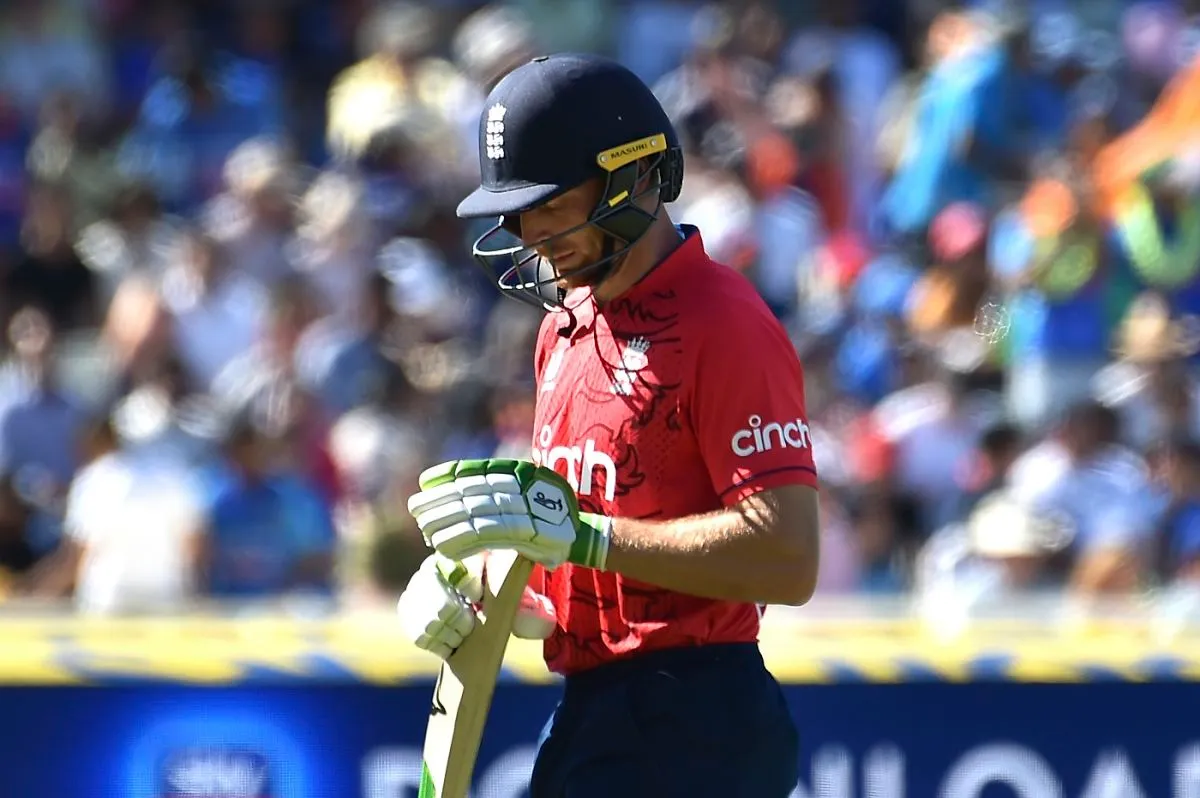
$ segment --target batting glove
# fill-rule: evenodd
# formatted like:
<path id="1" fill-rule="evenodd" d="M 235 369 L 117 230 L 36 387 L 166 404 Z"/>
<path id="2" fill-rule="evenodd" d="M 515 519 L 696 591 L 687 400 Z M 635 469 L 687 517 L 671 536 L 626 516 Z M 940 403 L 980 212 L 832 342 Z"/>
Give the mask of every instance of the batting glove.
<path id="1" fill-rule="evenodd" d="M 448 658 L 479 624 L 478 612 L 486 579 L 486 555 L 476 556 L 464 562 L 455 562 L 436 553 L 426 558 L 412 577 L 398 601 L 397 610 L 403 634 L 418 647 L 442 659 Z M 527 639 L 546 639 L 553 630 L 556 622 L 555 608 L 549 599 L 526 587 L 513 627 L 514 636 Z"/>
<path id="2" fill-rule="evenodd" d="M 551 570 L 566 562 L 604 570 L 608 553 L 612 524 L 611 518 L 580 511 L 575 491 L 561 475 L 530 462 L 506 459 L 451 461 L 428 469 L 420 475 L 420 492 L 410 498 L 408 506 L 428 544 L 445 557 L 460 561 L 484 551 L 498 549 L 511 550 Z"/>

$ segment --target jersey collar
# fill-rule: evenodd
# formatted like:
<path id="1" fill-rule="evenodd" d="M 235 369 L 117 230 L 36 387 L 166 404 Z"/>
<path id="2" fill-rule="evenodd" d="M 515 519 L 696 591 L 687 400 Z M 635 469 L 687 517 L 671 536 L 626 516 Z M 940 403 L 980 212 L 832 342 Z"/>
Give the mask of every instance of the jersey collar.
<path id="1" fill-rule="evenodd" d="M 633 299 L 653 293 L 677 281 L 678 275 L 700 260 L 707 259 L 700 231 L 697 227 L 689 225 L 676 225 L 683 240 L 667 257 L 621 295 L 617 299 Z"/>

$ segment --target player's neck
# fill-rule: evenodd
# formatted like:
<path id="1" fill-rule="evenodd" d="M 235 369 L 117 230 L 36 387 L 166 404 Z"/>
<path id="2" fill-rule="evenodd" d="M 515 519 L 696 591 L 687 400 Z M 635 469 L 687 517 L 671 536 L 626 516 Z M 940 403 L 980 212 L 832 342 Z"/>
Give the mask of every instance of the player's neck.
<path id="1" fill-rule="evenodd" d="M 602 304 L 623 294 L 661 263 L 681 244 L 682 239 L 674 223 L 663 208 L 648 231 L 630 250 L 614 273 L 592 292 L 598 304 Z"/>

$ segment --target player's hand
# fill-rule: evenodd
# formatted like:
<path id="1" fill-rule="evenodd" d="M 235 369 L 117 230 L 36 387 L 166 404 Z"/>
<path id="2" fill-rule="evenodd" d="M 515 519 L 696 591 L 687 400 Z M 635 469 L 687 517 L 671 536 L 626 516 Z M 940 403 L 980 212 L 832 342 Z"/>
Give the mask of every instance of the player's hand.
<path id="1" fill-rule="evenodd" d="M 455 562 L 436 553 L 426 558 L 412 577 L 399 599 L 397 609 L 403 633 L 418 647 L 444 659 L 448 658 L 463 642 L 478 625 L 477 606 L 482 599 L 486 575 L 486 555 L 473 557 L 464 562 Z M 549 599 L 526 587 L 513 627 L 513 635 L 527 639 L 546 639 L 553 630 L 556 622 L 555 608 Z"/>
<path id="2" fill-rule="evenodd" d="M 612 522 L 608 517 L 580 512 L 576 494 L 564 478 L 549 469 L 524 461 L 504 459 L 450 461 L 426 470 L 420 475 L 420 492 L 409 499 L 408 506 L 427 542 L 439 553 L 453 560 L 463 560 L 481 552 L 496 549 L 513 550 L 526 558 L 551 569 L 567 562 L 598 569 L 605 568 Z"/>

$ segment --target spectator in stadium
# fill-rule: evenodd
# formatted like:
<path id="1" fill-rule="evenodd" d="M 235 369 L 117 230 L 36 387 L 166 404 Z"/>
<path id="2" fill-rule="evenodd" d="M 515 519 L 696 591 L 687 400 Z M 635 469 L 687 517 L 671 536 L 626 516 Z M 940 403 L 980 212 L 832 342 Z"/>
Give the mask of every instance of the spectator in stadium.
<path id="1" fill-rule="evenodd" d="M 373 7 L 358 27 L 359 62 L 345 69 L 335 78 L 329 91 L 327 117 L 327 145 L 334 158 L 342 162 L 353 162 L 364 155 L 372 139 L 399 119 L 423 114 L 438 117 L 443 100 L 455 98 L 456 93 L 446 90 L 461 78 L 449 62 L 431 55 L 436 41 L 437 11 L 422 3 L 389 0 Z M 453 146 L 458 140 L 451 134 L 445 141 Z"/>
<path id="2" fill-rule="evenodd" d="M 326 317 L 307 329 L 296 358 L 302 384 L 318 398 L 326 414 L 332 419 L 359 406 L 378 391 L 378 386 L 391 383 L 390 373 L 401 368 L 394 358 L 392 334 L 398 317 L 392 303 L 392 283 L 385 274 L 375 272 L 364 278 L 353 323 L 342 317 Z"/>
<path id="3" fill-rule="evenodd" d="M 365 391 L 362 403 L 340 416 L 330 432 L 330 450 L 346 489 L 337 510 L 340 551 L 338 568 L 346 584 L 361 587 L 402 586 L 423 557 L 424 542 L 403 509 L 404 499 L 418 484 L 419 472 L 427 465 L 430 444 L 436 433 L 427 426 L 432 415 L 424 398 L 398 367 L 380 372 Z"/>
<path id="4" fill-rule="evenodd" d="M 109 304 L 126 277 L 139 275 L 157 285 L 171 260 L 171 245 L 178 233 L 179 220 L 165 218 L 155 193 L 147 186 L 134 182 L 124 184 L 107 199 L 107 215 L 84 226 L 76 238 L 75 249 L 80 258 L 96 275 L 98 296 L 104 307 Z"/>
<path id="5" fill-rule="evenodd" d="M 1003 487 L 984 496 L 962 521 L 950 524 L 937 531 L 923 548 L 919 556 L 914 580 L 919 600 L 933 617 L 945 620 L 964 617 L 974 607 L 1006 600 L 1017 594 L 1048 591 L 1061 587 L 1061 575 L 1053 568 L 1053 559 L 1071 543 L 1075 530 L 1068 519 L 1056 513 L 1034 509 Z"/>
<path id="6" fill-rule="evenodd" d="M 31 190 L 21 233 L 22 255 L 11 267 L 0 270 L 0 318 L 6 321 L 20 305 L 36 305 L 49 315 L 51 321 L 59 331 L 66 332 L 95 325 L 99 316 L 97 282 L 94 274 L 81 261 L 75 252 L 72 210 L 68 194 L 55 186 L 41 185 Z"/>
<path id="7" fill-rule="evenodd" d="M 301 278 L 293 276 L 280 282 L 272 289 L 266 318 L 258 340 L 251 348 L 235 358 L 219 373 L 212 384 L 211 391 L 217 403 L 227 413 L 253 412 L 266 424 L 281 432 L 286 430 L 292 443 L 298 447 L 296 465 L 313 481 L 332 504 L 336 504 L 340 495 L 338 479 L 328 447 L 328 435 L 331 419 L 318 400 L 305 386 L 298 370 L 300 359 L 299 348 L 305 333 L 315 316 L 313 299 Z"/>
<path id="8" fill-rule="evenodd" d="M 883 171 L 876 155 L 881 131 L 881 111 L 891 87 L 904 81 L 898 46 L 869 18 L 885 7 L 899 11 L 896 5 L 849 1 L 816 5 L 817 24 L 800 28 L 785 44 L 780 60 L 786 72 L 810 82 L 817 77 L 827 98 L 821 103 L 828 108 L 837 108 L 841 134 L 839 145 L 842 157 L 833 165 L 842 171 L 846 184 L 842 193 L 846 196 L 847 225 L 860 233 L 869 232 L 882 183 Z M 777 7 L 782 14 L 796 13 L 799 9 L 781 3 Z M 807 150 L 801 146 L 802 158 Z"/>
<path id="9" fill-rule="evenodd" d="M 805 110 L 792 116 L 791 123 L 779 125 L 781 131 L 788 135 L 801 166 L 793 180 L 808 190 L 819 204 L 826 227 L 833 232 L 859 228 L 851 225 L 850 187 L 847 166 L 848 148 L 853 146 L 852 126 L 843 106 L 844 93 L 840 87 L 832 52 L 827 52 L 827 60 L 808 64 L 798 80 Z M 762 152 L 760 157 L 785 161 L 788 157 L 780 150 Z"/>
<path id="10" fill-rule="evenodd" d="M 717 3 L 707 3 L 691 18 L 688 30 L 691 35 L 690 50 L 681 64 L 653 85 L 654 92 L 680 131 L 686 150 L 699 150 L 706 134 L 712 133 L 711 128 L 722 120 L 716 102 L 733 97 L 752 98 L 762 96 L 767 86 L 764 65 L 743 55 L 736 46 L 736 19 L 732 10 Z"/>
<path id="11" fill-rule="evenodd" d="M 1010 485 L 1016 500 L 1039 512 L 1058 512 L 1071 520 L 1076 532 L 1069 554 L 1072 586 L 1086 593 L 1131 591 L 1137 587 L 1143 565 L 1141 558 L 1151 523 L 1146 511 L 1146 497 L 1150 492 L 1148 466 L 1138 454 L 1120 444 L 1119 416 L 1096 402 L 1083 402 L 1070 409 L 1056 435 L 1036 445 L 1017 460 L 1010 473 Z"/>
<path id="12" fill-rule="evenodd" d="M 292 90 L 292 77 L 289 73 L 293 25 L 290 17 L 294 11 L 284 4 L 272 2 L 233 3 L 228 20 L 232 30 L 222 54 L 226 64 L 222 83 L 231 87 L 244 99 L 264 109 L 269 118 L 278 119 L 277 126 L 292 128 L 295 123 L 289 112 L 289 95 Z"/>
<path id="13" fill-rule="evenodd" d="M 1068 520 L 1050 513 L 1037 511 L 1021 505 L 1005 492 L 998 490 L 982 498 L 967 518 L 967 532 L 971 554 L 996 568 L 998 577 L 1005 591 L 1012 593 L 1026 592 L 1057 587 L 1059 583 L 1051 566 L 1051 559 L 1071 542 L 1073 531 Z"/>
<path id="14" fill-rule="evenodd" d="M 120 184 L 120 175 L 114 152 L 115 126 L 107 115 L 85 115 L 82 99 L 61 91 L 45 98 L 38 125 L 26 155 L 26 167 L 30 176 L 39 183 L 55 185 L 63 192 L 74 212 L 74 223 L 81 227 L 97 220 L 104 212 L 111 196 Z"/>
<path id="15" fill-rule="evenodd" d="M 283 133 L 282 122 L 271 103 L 253 93 L 238 92 L 241 83 L 221 71 L 221 60 L 213 47 L 191 32 L 163 48 L 160 74 L 145 95 L 137 119 L 120 144 L 119 157 L 124 176 L 149 183 L 169 210 L 193 212 L 221 191 L 225 161 L 240 144 L 257 136 L 278 136 Z"/>
<path id="16" fill-rule="evenodd" d="M 34 511 L 19 494 L 11 474 L 1 473 L 0 478 L 0 596 L 11 591 L 20 592 L 23 586 L 22 582 L 41 558 L 30 542 L 29 528 L 33 520 Z"/>
<path id="17" fill-rule="evenodd" d="M 970 203 L 953 203 L 939 212 L 929 227 L 928 250 L 933 262 L 924 272 L 908 301 L 908 321 L 913 337 L 929 346 L 935 347 L 943 345 L 951 333 L 972 329 L 979 309 L 989 286 L 986 252 L 988 224 L 983 208 Z M 961 348 L 965 350 L 975 341 L 972 335 Z"/>
<path id="18" fill-rule="evenodd" d="M 330 506 L 312 483 L 287 466 L 285 442 L 252 412 L 242 411 L 234 416 L 223 438 L 224 464 L 211 476 L 201 524 L 196 576 L 204 594 L 218 598 L 265 599 L 296 591 L 328 594 L 333 588 L 333 556 L 336 537 Z"/>
<path id="19" fill-rule="evenodd" d="M 268 290 L 279 281 L 293 274 L 286 248 L 293 236 L 294 206 L 300 192 L 300 184 L 292 154 L 284 144 L 270 137 L 256 137 L 239 144 L 225 161 L 222 174 L 223 190 L 208 203 L 202 213 L 206 230 L 220 245 L 232 271 L 260 282 Z"/>
<path id="20" fill-rule="evenodd" d="M 1183 321 L 1173 318 L 1165 297 L 1147 292 L 1135 299 L 1115 336 L 1117 359 L 1099 371 L 1093 381 L 1093 391 L 1097 400 L 1114 409 L 1120 416 L 1125 439 L 1131 445 L 1142 450 L 1169 439 L 1200 434 L 1200 392 L 1188 360 L 1200 346 L 1200 330 L 1190 329 Z"/>
<path id="21" fill-rule="evenodd" d="M 374 290 L 369 281 L 380 241 L 368 215 L 366 189 L 361 180 L 348 174 L 330 170 L 321 173 L 306 190 L 300 202 L 295 235 L 287 250 L 292 269 L 304 278 L 319 304 L 319 311 L 326 317 L 322 323 L 340 330 L 356 326 L 365 293 Z"/>
<path id="22" fill-rule="evenodd" d="M 105 387 L 113 391 L 121 391 L 126 386 L 136 383 L 142 375 L 154 373 L 168 353 L 176 351 L 171 324 L 157 282 L 147 275 L 133 274 L 123 279 L 117 287 L 107 310 L 103 326 L 96 337 L 96 342 L 106 354 L 111 372 L 107 379 L 114 385 Z"/>
<path id="23" fill-rule="evenodd" d="M 276 286 L 270 293 L 266 319 L 257 341 L 230 361 L 216 376 L 211 389 L 217 398 L 237 410 L 252 406 L 266 417 L 271 415 L 273 399 L 295 388 L 296 348 L 309 324 L 313 321 L 313 304 L 307 288 L 300 280 L 293 278 Z"/>
<path id="24" fill-rule="evenodd" d="M 990 421 L 985 406 L 982 410 L 970 376 L 934 363 L 927 379 L 889 395 L 878 404 L 872 416 L 875 428 L 890 447 L 891 483 L 897 495 L 908 497 L 914 502 L 918 513 L 918 535 L 926 535 L 954 519 L 960 499 L 962 469 L 968 465 L 984 428 Z"/>
<path id="25" fill-rule="evenodd" d="M 990 248 L 990 263 L 997 293 L 1008 297 L 1010 326 L 1005 342 L 1008 374 L 1006 396 L 1010 413 L 1023 430 L 1042 434 L 1068 407 L 1091 396 L 1091 380 L 1108 359 L 1114 301 L 1113 267 L 1105 222 L 1093 209 L 1094 200 L 1085 178 L 1068 170 L 1063 175 L 1054 172 L 1033 182 L 1018 202 L 1000 213 L 994 223 Z"/>
<path id="26" fill-rule="evenodd" d="M 110 97 L 109 73 L 105 68 L 104 51 L 89 23 L 86 7 L 66 0 L 14 0 L 5 4 L 0 19 L 0 92 L 11 97 L 27 122 L 34 121 L 45 97 L 59 90 L 68 91 L 85 102 L 89 113 L 102 113 Z"/>
<path id="27" fill-rule="evenodd" d="M 1162 586 L 1177 582 L 1195 583 L 1200 577 L 1200 443 L 1193 437 L 1176 436 L 1167 440 L 1155 451 L 1155 486 L 1162 506 L 1154 516 L 1154 532 L 1146 553 L 1148 561 L 1148 579 L 1151 584 Z"/>
<path id="28" fill-rule="evenodd" d="M 892 494 L 882 491 L 871 491 L 849 506 L 850 519 L 854 525 L 857 560 L 859 564 L 856 586 L 856 592 L 874 595 L 888 595 L 901 593 L 907 586 L 909 577 L 902 540 L 904 536 L 899 528 L 904 512 L 897 506 L 901 503 Z"/>
<path id="29" fill-rule="evenodd" d="M 78 467 L 77 446 L 85 415 L 80 403 L 60 385 L 57 356 L 57 332 L 50 317 L 36 307 L 18 309 L 8 326 L 8 341 L 14 354 L 4 368 L 5 385 L 0 400 L 0 468 L 14 475 L 23 493 L 44 505 L 52 505 L 63 497 Z"/>
<path id="30" fill-rule="evenodd" d="M 157 450 L 163 458 L 171 461 L 179 468 L 199 468 L 205 466 L 212 455 L 217 422 L 216 409 L 208 395 L 193 390 L 182 363 L 176 357 L 168 356 L 157 363 L 156 370 L 146 373 L 141 381 L 128 386 L 128 392 L 122 391 L 114 404 L 112 412 L 113 423 L 123 444 Z"/>
<path id="31" fill-rule="evenodd" d="M 392 512 L 395 497 L 405 495 L 400 492 L 416 483 L 431 436 L 425 399 L 406 376 L 403 369 L 394 364 L 373 374 L 362 387 L 362 400 L 338 418 L 330 433 L 330 449 L 335 463 L 346 484 L 346 500 L 370 505 L 377 511 Z"/>
<path id="32" fill-rule="evenodd" d="M 941 209 L 958 201 L 985 202 L 989 190 L 988 173 L 970 158 L 972 140 L 981 134 L 989 116 L 988 107 L 999 98 L 994 89 L 1003 73 L 1004 58 L 1001 46 L 980 18 L 958 8 L 942 12 L 929 27 L 925 54 L 929 65 L 920 93 L 916 96 L 911 125 L 904 147 L 904 153 L 880 201 L 877 220 L 882 227 L 901 236 L 921 236 Z"/>
<path id="33" fill-rule="evenodd" d="M 958 480 L 961 504 L 954 514 L 958 517 L 966 517 L 983 498 L 1003 488 L 1011 468 L 1023 451 L 1024 440 L 1019 429 L 1011 423 L 1000 421 L 985 428 L 980 435 L 974 454 L 964 462 L 958 472 Z"/>
<path id="34" fill-rule="evenodd" d="M 235 269 L 221 244 L 202 231 L 193 229 L 182 232 L 176 243 L 176 259 L 163 276 L 161 290 L 162 304 L 169 317 L 169 340 L 185 366 L 190 381 L 203 390 L 213 390 L 219 376 L 260 340 L 269 297 L 261 284 Z"/>
<path id="35" fill-rule="evenodd" d="M 191 564 L 200 517 L 200 494 L 193 474 L 153 449 L 123 446 L 110 419 L 101 417 L 88 427 L 82 441 L 86 463 L 72 485 L 66 504 L 63 543 L 31 579 L 30 593 L 40 596 L 72 595 L 80 612 L 92 614 L 168 614 L 180 612 L 195 596 Z"/>

